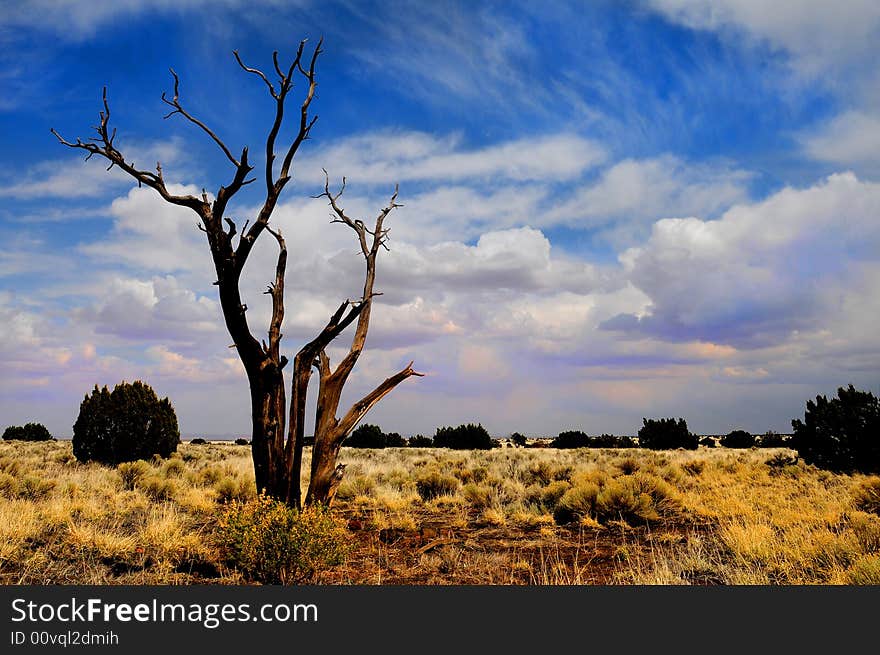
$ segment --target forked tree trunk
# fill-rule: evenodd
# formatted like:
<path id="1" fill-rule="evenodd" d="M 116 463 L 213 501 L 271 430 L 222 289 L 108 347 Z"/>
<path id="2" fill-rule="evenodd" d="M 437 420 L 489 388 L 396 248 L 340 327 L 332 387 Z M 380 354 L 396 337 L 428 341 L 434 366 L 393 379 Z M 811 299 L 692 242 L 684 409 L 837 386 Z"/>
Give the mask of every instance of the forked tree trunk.
<path id="1" fill-rule="evenodd" d="M 246 66 L 234 51 L 239 67 L 263 80 L 275 102 L 275 117 L 266 140 L 264 178 L 267 195 L 249 230 L 247 221 L 239 234 L 235 222 L 224 215 L 229 201 L 242 187 L 255 181 L 246 177 L 254 168 L 249 164 L 247 147 L 237 159 L 218 136 L 179 103 L 179 79 L 172 69 L 174 96 L 161 99 L 173 109 L 166 117 L 178 114 L 198 127 L 213 140 L 236 170 L 231 181 L 219 188 L 212 203 L 204 190 L 200 197 L 169 193 L 160 163 L 154 172 L 137 168 L 113 145 L 117 130 L 109 131 L 110 110 L 105 87 L 97 139 L 69 142 L 51 130 L 63 145 L 106 158 L 141 184 L 155 189 L 166 202 L 191 209 L 199 216 L 198 228 L 205 232 L 215 266 L 220 304 L 227 328 L 247 374 L 251 396 L 252 452 L 257 490 L 299 509 L 302 505 L 300 478 L 303 458 L 306 399 L 313 368 L 317 368 L 320 376 L 315 436 L 306 504 L 332 504 L 345 467 L 335 464 L 343 440 L 375 403 L 407 377 L 422 375 L 413 371 L 411 363 L 352 406 L 340 420 L 336 418 L 341 392 L 363 348 L 369 324 L 377 251 L 386 244 L 388 230 L 382 226 L 385 218 L 396 206 L 396 188 L 389 205 L 380 212 L 371 231 L 362 221 L 350 219 L 336 203 L 345 187 L 332 196 L 326 174 L 324 192 L 338 221 L 355 231 L 367 266 L 363 297 L 356 301 L 345 300 L 317 337 L 302 347 L 295 358 L 288 414 L 283 371 L 289 359 L 280 353 L 284 312 L 284 287 L 287 253 L 284 237 L 268 225 L 282 191 L 291 178 L 290 167 L 300 145 L 307 139 L 317 117 L 309 118 L 309 108 L 316 90 L 315 65 L 322 46 L 319 40 L 307 68 L 303 65 L 304 40 L 286 72 L 279 65 L 277 52 L 272 54 L 278 87 L 260 70 Z M 272 298 L 272 313 L 267 340 L 258 341 L 252 334 L 240 292 L 240 277 L 256 240 L 265 230 L 275 238 L 279 247 L 275 276 L 266 293 Z M 275 175 L 276 141 L 283 122 L 285 103 L 297 74 L 309 84 L 299 112 L 299 128 Z M 350 350 L 333 372 L 324 349 L 357 319 L 357 323 Z M 238 233 L 238 245 L 232 242 Z"/>

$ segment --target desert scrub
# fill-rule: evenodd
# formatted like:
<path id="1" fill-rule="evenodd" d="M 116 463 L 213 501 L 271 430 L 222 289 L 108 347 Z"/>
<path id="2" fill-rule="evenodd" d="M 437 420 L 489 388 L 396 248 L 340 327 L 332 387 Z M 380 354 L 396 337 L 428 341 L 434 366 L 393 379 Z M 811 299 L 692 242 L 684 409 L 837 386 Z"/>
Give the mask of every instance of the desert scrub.
<path id="1" fill-rule="evenodd" d="M 554 520 L 559 524 L 565 524 L 577 520 L 589 519 L 595 514 L 596 504 L 600 491 L 599 485 L 592 482 L 585 481 L 565 491 L 559 500 L 553 512 Z"/>
<path id="2" fill-rule="evenodd" d="M 217 501 L 220 503 L 227 503 L 235 501 L 244 502 L 254 498 L 256 494 L 254 486 L 250 481 L 232 476 L 226 476 L 217 481 L 214 487 L 216 494 Z"/>
<path id="3" fill-rule="evenodd" d="M 56 482 L 53 480 L 47 480 L 35 475 L 24 475 L 18 482 L 18 486 L 17 495 L 21 498 L 32 500 L 40 500 L 49 496 L 56 487 Z"/>
<path id="4" fill-rule="evenodd" d="M 853 503 L 855 507 L 863 511 L 875 514 L 880 515 L 880 476 L 873 476 L 859 483 L 853 491 Z"/>
<path id="5" fill-rule="evenodd" d="M 619 519 L 630 524 L 634 524 L 657 520 L 659 516 L 654 507 L 650 496 L 642 491 L 641 487 L 636 482 L 633 476 L 624 476 L 612 481 L 601 490 L 595 500 L 595 512 L 601 523 Z"/>
<path id="6" fill-rule="evenodd" d="M 134 490 L 140 481 L 151 472 L 151 468 L 148 462 L 140 459 L 135 461 L 121 463 L 116 467 L 122 482 L 123 489 L 128 490 Z"/>
<path id="7" fill-rule="evenodd" d="M 313 578 L 316 573 L 329 567 L 343 563 L 348 552 L 349 535 L 342 522 L 329 511 L 320 507 L 309 507 L 300 512 L 280 502 L 262 495 L 245 503 L 234 501 L 227 506 L 220 516 L 216 538 L 225 564 L 238 570 L 248 579 L 270 584 L 288 584 L 306 581 Z"/>
<path id="8" fill-rule="evenodd" d="M 527 503 L 534 505 L 544 510 L 553 510 L 557 505 L 562 496 L 571 488 L 571 484 L 565 481 L 556 480 L 545 486 L 537 485 L 539 484 L 532 485 L 525 490 L 524 498 Z"/>
<path id="9" fill-rule="evenodd" d="M 416 490 L 419 496 L 424 500 L 429 500 L 443 496 L 451 496 L 455 494 L 459 487 L 459 481 L 456 477 L 444 474 L 435 469 L 429 469 L 419 475 L 416 481 Z"/>
<path id="10" fill-rule="evenodd" d="M 846 579 L 847 583 L 855 585 L 880 585 L 880 555 L 875 555 L 862 558 L 857 561 L 847 570 Z"/>
<path id="11" fill-rule="evenodd" d="M 377 488 L 377 484 L 375 479 L 364 475 L 349 476 L 344 477 L 338 489 L 337 496 L 338 500 L 352 500 L 358 497 L 375 497 Z"/>

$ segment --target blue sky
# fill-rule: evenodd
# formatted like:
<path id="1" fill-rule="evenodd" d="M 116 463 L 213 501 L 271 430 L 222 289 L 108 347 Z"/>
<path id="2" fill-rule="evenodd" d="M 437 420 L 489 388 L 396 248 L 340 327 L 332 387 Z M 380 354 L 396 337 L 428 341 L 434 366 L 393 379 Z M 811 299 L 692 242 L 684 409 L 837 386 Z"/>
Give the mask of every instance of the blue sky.
<path id="1" fill-rule="evenodd" d="M 248 432 L 246 381 L 222 327 L 208 248 L 187 211 L 166 206 L 151 192 L 57 144 L 49 127 L 70 138 L 90 136 L 106 84 L 121 150 L 147 168 L 160 160 L 167 180 L 186 189 L 215 191 L 229 176 L 228 163 L 211 141 L 177 116 L 165 121 L 161 93 L 171 89 L 169 66 L 180 75 L 182 103 L 219 133 L 231 149 L 261 153 L 273 105 L 260 81 L 238 69 L 231 52 L 236 48 L 247 64 L 270 70 L 273 49 L 286 61 L 302 38 L 325 40 L 318 66 L 317 126 L 299 155 L 276 218 L 291 248 L 285 341 L 289 354 L 321 328 L 341 299 L 357 296 L 363 273 L 349 234 L 330 223 L 326 205 L 310 197 L 320 190 L 323 166 L 335 180 L 347 176 L 346 209 L 369 219 L 399 182 L 402 207 L 391 216 L 391 249 L 379 262 L 377 303 L 366 353 L 348 387 L 352 400 L 413 358 L 427 377 L 407 381 L 366 419 L 402 433 L 432 433 L 437 426 L 479 420 L 494 433 L 554 434 L 563 429 L 633 434 L 644 416 L 684 416 L 696 432 L 787 430 L 808 398 L 849 383 L 877 392 L 880 349 L 875 323 L 880 309 L 880 79 L 880 10 L 874 2 L 779 1 L 770 10 L 755 0 L 658 0 L 580 3 L 448 2 L 118 1 L 31 0 L 0 8 L 0 124 L 6 141 L 0 160 L 0 318 L 9 328 L 0 349 L 0 417 L 8 424 L 39 420 L 60 436 L 69 434 L 82 396 L 93 385 L 141 378 L 172 398 L 185 435 Z M 255 331 L 269 318 L 263 290 L 275 259 L 267 242 L 243 284 Z M 260 202 L 258 184 L 232 206 L 232 215 L 244 221 Z"/>

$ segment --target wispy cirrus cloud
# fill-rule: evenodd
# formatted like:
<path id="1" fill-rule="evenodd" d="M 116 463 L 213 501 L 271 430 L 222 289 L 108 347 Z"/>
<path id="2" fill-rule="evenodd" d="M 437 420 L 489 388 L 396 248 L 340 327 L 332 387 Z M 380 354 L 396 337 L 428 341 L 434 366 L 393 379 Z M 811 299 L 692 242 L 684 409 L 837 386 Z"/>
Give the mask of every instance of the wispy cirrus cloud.
<path id="1" fill-rule="evenodd" d="M 343 174 L 360 184 L 389 184 L 393 181 L 464 181 L 485 182 L 497 179 L 519 182 L 542 181 L 565 181 L 577 178 L 587 170 L 603 162 L 606 156 L 604 148 L 596 142 L 571 133 L 563 133 L 517 139 L 481 147 L 463 147 L 460 137 L 453 135 L 441 137 L 421 132 L 382 131 L 348 138 L 327 146 L 318 154 L 303 156 L 298 162 L 298 177 L 305 182 L 320 183 L 324 182 L 323 167 L 336 178 Z"/>

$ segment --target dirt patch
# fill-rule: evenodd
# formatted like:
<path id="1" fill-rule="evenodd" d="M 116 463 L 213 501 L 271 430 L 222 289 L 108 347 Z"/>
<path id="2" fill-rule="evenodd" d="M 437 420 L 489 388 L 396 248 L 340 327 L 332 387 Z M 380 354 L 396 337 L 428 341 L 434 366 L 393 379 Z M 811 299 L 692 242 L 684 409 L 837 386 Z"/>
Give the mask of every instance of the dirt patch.
<path id="1" fill-rule="evenodd" d="M 461 512 L 427 512 L 415 516 L 417 528 L 372 528 L 367 517 L 355 509 L 342 508 L 353 536 L 354 548 L 345 565 L 321 575 L 320 582 L 325 584 L 450 585 L 486 584 L 613 584 L 617 574 L 635 560 L 648 557 L 655 542 L 670 543 L 685 539 L 696 531 L 704 532 L 707 527 L 689 523 L 635 526 L 619 523 L 598 527 L 542 525 L 537 527 L 513 524 L 494 526 L 481 525 L 478 514 L 470 516 L 466 526 L 461 526 Z M 691 584 L 718 584 L 708 572 L 694 572 Z"/>

